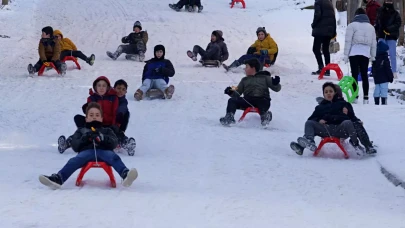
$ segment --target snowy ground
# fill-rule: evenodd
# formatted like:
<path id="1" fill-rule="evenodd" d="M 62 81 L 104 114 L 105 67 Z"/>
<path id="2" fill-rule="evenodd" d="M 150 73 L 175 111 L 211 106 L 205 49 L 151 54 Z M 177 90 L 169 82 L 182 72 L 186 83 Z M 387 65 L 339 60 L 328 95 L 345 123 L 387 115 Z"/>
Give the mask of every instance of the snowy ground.
<path id="1" fill-rule="evenodd" d="M 289 142 L 302 135 L 304 122 L 315 106 L 315 97 L 321 96 L 321 82 L 309 73 L 316 65 L 312 52 L 311 22 L 313 10 L 300 11 L 294 1 L 258 0 L 247 1 L 247 9 L 229 9 L 228 1 L 205 1 L 203 14 L 179 13 L 167 8 L 168 1 L 148 0 L 95 1 L 27 0 L 16 0 L 8 10 L 0 10 L 0 34 L 11 36 L 8 40 L 0 38 L 0 84 L 3 88 L 0 115 L 0 148 L 2 164 L 0 168 L 0 227 L 37 227 L 44 228 L 67 227 L 151 227 L 155 228 L 188 227 L 233 227 L 379 227 L 396 228 L 405 227 L 405 189 L 393 187 L 380 172 L 379 162 L 390 168 L 392 172 L 404 177 L 404 147 L 402 142 L 405 131 L 405 107 L 390 98 L 388 106 L 355 105 L 356 114 L 364 121 L 371 138 L 380 146 L 376 158 L 344 160 L 333 145 L 318 159 L 307 153 L 301 158 L 289 149 Z M 106 175 L 100 170 L 91 170 L 85 177 L 86 185 L 81 188 L 75 187 L 76 172 L 65 184 L 62 190 L 53 191 L 38 183 L 38 175 L 56 173 L 74 153 L 70 150 L 61 155 L 54 146 L 59 135 L 72 133 L 75 129 L 72 116 L 79 113 L 94 79 L 101 75 L 107 75 L 112 81 L 122 78 L 128 81 L 131 118 L 127 133 L 137 139 L 138 145 L 135 157 L 120 156 L 128 166 L 137 168 L 140 176 L 131 188 L 109 189 Z M 283 88 L 279 93 L 271 93 L 273 118 L 270 130 L 261 130 L 258 116 L 251 113 L 243 123 L 231 128 L 224 128 L 219 123 L 219 117 L 224 115 L 227 98 L 222 92 L 226 86 L 236 84 L 243 75 L 242 67 L 233 73 L 225 74 L 223 69 L 200 67 L 186 56 L 186 51 L 196 44 L 206 46 L 212 30 L 221 29 L 230 51 L 230 62 L 246 52 L 247 48 L 255 39 L 255 31 L 258 26 L 265 26 L 278 43 L 280 51 L 276 66 L 270 72 L 280 75 Z M 147 58 L 152 57 L 153 46 L 160 43 L 166 46 L 166 57 L 172 60 L 176 69 L 176 76 L 170 81 L 177 87 L 173 100 L 135 102 L 132 95 L 140 84 L 142 63 L 127 62 L 123 57 L 114 62 L 105 55 L 105 50 L 113 51 L 120 43 L 121 37 L 128 34 L 136 20 L 140 20 L 149 34 Z M 27 78 L 26 65 L 37 61 L 37 46 L 41 28 L 50 24 L 73 40 L 84 53 L 97 55 L 93 68 L 82 62 L 82 71 L 72 70 L 63 78 L 48 72 L 46 77 Z M 343 44 L 343 26 L 337 39 Z M 331 59 L 336 61 L 342 58 L 338 54 Z M 333 75 L 330 80 L 337 81 Z"/>

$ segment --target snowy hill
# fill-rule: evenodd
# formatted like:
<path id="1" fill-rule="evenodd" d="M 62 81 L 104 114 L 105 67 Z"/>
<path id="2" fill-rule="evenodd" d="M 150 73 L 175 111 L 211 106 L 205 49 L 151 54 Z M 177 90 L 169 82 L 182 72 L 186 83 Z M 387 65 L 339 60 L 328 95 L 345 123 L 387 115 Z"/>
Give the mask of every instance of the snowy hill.
<path id="1" fill-rule="evenodd" d="M 204 10 L 201 14 L 175 12 L 168 7 L 169 1 L 153 0 L 88 1 L 34 0 L 15 0 L 8 10 L 0 10 L 0 33 L 12 38 L 0 38 L 0 84 L 3 88 L 0 112 L 0 148 L 2 164 L 0 175 L 0 227 L 38 227 L 42 228 L 69 227 L 132 227 L 153 228 L 202 227 L 207 228 L 306 227 L 310 228 L 341 227 L 396 228 L 405 226 L 405 189 L 394 187 L 380 172 L 379 162 L 405 180 L 405 158 L 402 140 L 405 133 L 405 108 L 390 97 L 388 106 L 354 105 L 356 113 L 363 121 L 372 139 L 379 146 L 376 158 L 342 160 L 342 154 L 332 145 L 317 159 L 307 152 L 300 158 L 289 147 L 289 142 L 303 135 L 304 123 L 316 105 L 315 97 L 322 95 L 321 86 L 324 82 L 309 74 L 317 66 L 312 51 L 311 22 L 314 11 L 302 10 L 293 0 L 247 0 L 247 9 L 229 9 L 228 1 L 203 0 Z M 62 190 L 53 191 L 38 183 L 38 175 L 55 173 L 75 154 L 71 149 L 60 155 L 56 147 L 57 137 L 74 133 L 73 115 L 79 114 L 94 79 L 103 74 L 113 82 L 122 78 L 129 82 L 128 95 L 131 118 L 127 134 L 136 138 L 137 146 L 135 157 L 119 154 L 127 166 L 138 168 L 139 176 L 131 188 L 110 189 L 107 183 L 108 177 L 100 170 L 90 170 L 85 177 L 86 184 L 81 188 L 75 186 L 76 173 L 63 185 Z M 273 120 L 269 129 L 260 129 L 259 115 L 251 114 L 241 123 L 228 129 L 220 125 L 219 118 L 224 115 L 228 96 L 223 94 L 225 87 L 236 84 L 244 76 L 242 67 L 227 75 L 222 68 L 203 68 L 188 58 L 186 52 L 196 44 L 206 46 L 213 30 L 221 29 L 230 52 L 228 63 L 242 55 L 256 38 L 255 30 L 260 26 L 265 26 L 280 48 L 277 64 L 269 70 L 281 77 L 282 90 L 278 93 L 271 92 Z M 142 63 L 126 61 L 124 56 L 114 62 L 105 55 L 105 51 L 114 51 L 119 44 L 121 37 L 128 34 L 137 19 L 149 33 L 147 58 L 152 57 L 153 47 L 157 44 L 166 45 L 166 57 L 172 61 L 177 75 L 170 81 L 177 87 L 173 99 L 135 102 L 132 96 L 141 83 Z M 86 54 L 94 53 L 97 59 L 93 67 L 81 61 L 82 71 L 74 70 L 70 62 L 67 75 L 63 78 L 50 72 L 44 77 L 28 77 L 26 66 L 38 60 L 37 47 L 42 27 L 49 25 L 59 29 Z M 343 49 L 344 26 L 340 26 L 338 38 Z M 332 57 L 332 61 L 338 61 L 342 58 L 340 52 Z M 346 73 L 347 66 L 341 65 L 342 70 Z M 335 75 L 329 80 L 337 82 Z"/>

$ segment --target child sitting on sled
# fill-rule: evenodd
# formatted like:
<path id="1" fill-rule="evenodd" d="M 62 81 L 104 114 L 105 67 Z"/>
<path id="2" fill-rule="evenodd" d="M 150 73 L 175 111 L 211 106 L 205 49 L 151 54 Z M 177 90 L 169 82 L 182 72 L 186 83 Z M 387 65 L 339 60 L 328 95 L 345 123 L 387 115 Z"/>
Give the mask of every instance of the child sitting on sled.
<path id="1" fill-rule="evenodd" d="M 147 49 L 146 47 L 148 40 L 148 35 L 147 31 L 142 31 L 142 26 L 140 22 L 136 21 L 134 24 L 133 28 L 133 32 L 131 33 L 127 36 L 123 37 L 121 41 L 122 41 L 123 45 L 120 45 L 114 53 L 107 51 L 107 55 L 114 60 L 115 60 L 123 53 L 128 54 L 124 57 L 128 60 L 143 62 L 145 57 L 145 53 Z"/>
<path id="2" fill-rule="evenodd" d="M 50 68 L 50 62 L 52 62 L 61 74 L 64 75 L 67 69 L 66 64 L 60 61 L 61 47 L 59 42 L 57 38 L 55 38 L 53 32 L 53 28 L 49 26 L 42 28 L 42 34 L 39 43 L 38 47 L 38 51 L 40 59 L 35 65 L 29 64 L 27 68 L 30 75 L 34 74 L 40 70 L 43 65 Z"/>
<path id="3" fill-rule="evenodd" d="M 212 32 L 210 42 L 205 50 L 200 46 L 196 44 L 193 48 L 193 51 L 188 51 L 187 54 L 193 61 L 197 61 L 197 56 L 199 53 L 201 57 L 201 61 L 220 61 L 221 63 L 227 60 L 229 56 L 229 55 L 226 43 L 224 41 L 223 35 L 222 31 L 218 30 L 216 30 Z"/>
<path id="4" fill-rule="evenodd" d="M 251 45 L 246 54 L 242 56 L 237 60 L 235 60 L 232 64 L 228 66 L 223 63 L 223 67 L 228 71 L 233 68 L 236 68 L 243 64 L 245 60 L 253 58 L 259 59 L 261 64 L 261 70 L 266 63 L 272 65 L 275 63 L 278 53 L 278 47 L 276 43 L 270 35 L 270 34 L 266 32 L 265 27 L 259 27 L 256 32 L 258 38 L 255 43 Z"/>
<path id="5" fill-rule="evenodd" d="M 334 137 L 343 139 L 350 138 L 349 143 L 355 148 L 356 152 L 363 152 L 364 148 L 360 146 L 358 138 L 358 131 L 355 126 L 357 124 L 357 129 L 362 123 L 355 115 L 352 106 L 342 98 L 339 97 L 336 85 L 330 82 L 326 82 L 322 87 L 324 95 L 324 100 L 317 100 L 320 102 L 312 114 L 305 123 L 304 136 L 297 139 L 298 143 L 292 142 L 290 146 L 298 155 L 302 155 L 305 148 L 309 149 L 311 151 L 315 151 L 317 147 L 314 140 L 315 136 L 324 137 Z M 362 140 L 363 145 L 366 146 L 366 153 L 371 154 L 376 153 L 367 136 L 368 142 Z M 364 134 L 360 139 L 365 139 Z"/>
<path id="6" fill-rule="evenodd" d="M 272 119 L 272 113 L 269 111 L 271 98 L 268 88 L 272 89 L 273 91 L 278 92 L 281 90 L 280 79 L 278 75 L 272 78 L 270 72 L 266 71 L 259 71 L 261 65 L 258 59 L 254 58 L 245 61 L 246 66 L 245 70 L 246 76 L 241 81 L 237 87 L 227 87 L 224 92 L 225 93 L 232 97 L 228 101 L 225 117 L 220 118 L 221 125 L 227 126 L 235 122 L 234 115 L 237 109 L 243 110 L 253 106 L 259 109 L 259 113 L 261 117 L 261 122 L 263 126 L 267 126 Z"/>
<path id="7" fill-rule="evenodd" d="M 93 83 L 93 89 L 88 90 L 90 95 L 87 99 L 87 103 L 82 106 L 83 112 L 87 109 L 88 103 L 93 102 L 99 103 L 102 108 L 104 116 L 103 119 L 103 126 L 111 128 L 117 136 L 119 140 L 119 144 L 121 148 L 126 149 L 129 155 L 134 155 L 134 151 L 136 143 L 134 138 L 129 138 L 125 136 L 124 132 L 120 131 L 120 123 L 117 119 L 117 112 L 119 105 L 119 99 L 115 90 L 111 87 L 110 82 L 108 78 L 104 76 L 99 76 Z M 65 136 L 60 136 L 58 140 L 58 149 L 60 153 L 63 153 L 67 148 L 71 147 L 71 142 L 72 138 L 71 136 L 66 139 Z M 81 115 L 77 115 L 73 118 L 75 123 L 78 128 L 84 127 L 86 123 L 85 116 Z M 128 103 L 125 98 L 120 100 L 123 102 L 121 106 L 126 106 Z"/>
<path id="8" fill-rule="evenodd" d="M 154 58 L 147 61 L 144 67 L 142 77 L 142 86 L 135 92 L 134 97 L 137 101 L 142 100 L 144 94 L 151 89 L 157 89 L 161 91 L 167 99 L 171 99 L 175 89 L 174 85 L 168 85 L 169 81 L 169 77 L 173 77 L 175 73 L 175 70 L 170 60 L 165 59 L 165 47 L 162 45 L 156 45 L 154 48 Z"/>
<path id="9" fill-rule="evenodd" d="M 59 41 L 61 46 L 61 51 L 60 58 L 61 62 L 66 56 L 71 56 L 82 59 L 83 60 L 91 66 L 94 64 L 95 59 L 95 55 L 93 54 L 92 53 L 90 57 L 88 57 L 80 51 L 79 51 L 74 43 L 68 38 L 63 36 L 63 35 L 60 30 L 55 30 L 54 33 L 55 39 L 56 37 Z"/>
<path id="10" fill-rule="evenodd" d="M 112 129 L 103 126 L 103 112 L 99 104 L 95 102 L 91 102 L 87 107 L 86 113 L 85 126 L 78 128 L 72 137 L 72 149 L 78 153 L 75 157 L 71 158 L 63 168 L 57 173 L 50 176 L 40 175 L 39 179 L 41 183 L 51 188 L 56 189 L 60 188 L 73 173 L 84 166 L 89 162 L 95 161 L 96 159 L 104 162 L 113 167 L 123 180 L 123 187 L 129 187 L 137 177 L 138 173 L 136 169 L 128 169 L 117 154 L 113 152 L 118 143 L 118 140 Z"/>
<path id="11" fill-rule="evenodd" d="M 198 12 L 200 12 L 203 10 L 203 6 L 201 4 L 201 0 L 180 0 L 175 4 L 169 4 L 169 7 L 174 10 L 176 11 L 180 11 L 183 7 L 184 6 L 185 6 L 185 10 L 190 11 L 188 12 L 193 12 L 194 10 L 194 6 L 197 6 L 198 8 Z"/>

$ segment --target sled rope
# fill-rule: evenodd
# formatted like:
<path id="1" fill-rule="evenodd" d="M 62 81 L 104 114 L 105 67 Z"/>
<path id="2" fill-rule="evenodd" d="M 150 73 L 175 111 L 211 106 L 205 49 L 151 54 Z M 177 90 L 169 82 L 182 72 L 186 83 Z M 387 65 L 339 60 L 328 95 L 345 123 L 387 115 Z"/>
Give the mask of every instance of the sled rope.
<path id="1" fill-rule="evenodd" d="M 240 93 L 239 94 L 236 90 L 232 90 L 235 92 L 249 105 L 253 108 L 256 108 L 254 106 L 243 97 L 242 97 Z M 228 73 L 227 75 L 231 80 L 234 84 L 237 84 L 232 77 L 228 76 L 230 75 Z"/>

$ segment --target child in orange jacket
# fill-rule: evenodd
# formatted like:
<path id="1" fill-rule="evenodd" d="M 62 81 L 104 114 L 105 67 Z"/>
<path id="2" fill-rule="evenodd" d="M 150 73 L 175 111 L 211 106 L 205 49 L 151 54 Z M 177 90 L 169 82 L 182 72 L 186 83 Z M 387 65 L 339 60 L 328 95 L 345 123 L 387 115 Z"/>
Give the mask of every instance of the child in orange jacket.
<path id="1" fill-rule="evenodd" d="M 53 34 L 59 41 L 61 48 L 60 60 L 62 60 L 67 56 L 71 56 L 82 59 L 83 60 L 91 66 L 94 64 L 95 59 L 95 55 L 93 54 L 92 53 L 90 57 L 88 57 L 80 51 L 79 51 L 74 43 L 68 38 L 64 37 L 60 30 L 55 30 Z"/>

